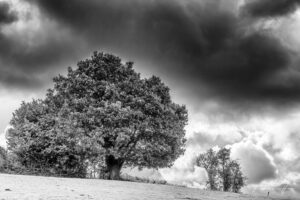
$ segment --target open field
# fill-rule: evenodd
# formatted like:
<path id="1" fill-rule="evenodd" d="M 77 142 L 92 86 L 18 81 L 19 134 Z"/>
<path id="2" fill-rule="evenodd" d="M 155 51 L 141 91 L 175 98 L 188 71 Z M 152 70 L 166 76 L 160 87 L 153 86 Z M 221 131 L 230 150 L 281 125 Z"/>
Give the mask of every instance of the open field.
<path id="1" fill-rule="evenodd" d="M 184 200 L 229 200 L 233 199 L 246 200 L 259 200 L 268 199 L 265 197 L 255 197 L 247 195 L 218 192 L 213 192 L 176 186 L 162 185 L 149 184 L 129 182 L 119 181 L 112 181 L 93 179 L 58 178 L 50 177 L 32 176 L 14 175 L 0 174 L 0 200 L 74 200 L 76 199 L 81 200 L 85 199 L 104 200 L 113 200 L 117 199 L 124 200 L 169 200 L 173 199 Z"/>

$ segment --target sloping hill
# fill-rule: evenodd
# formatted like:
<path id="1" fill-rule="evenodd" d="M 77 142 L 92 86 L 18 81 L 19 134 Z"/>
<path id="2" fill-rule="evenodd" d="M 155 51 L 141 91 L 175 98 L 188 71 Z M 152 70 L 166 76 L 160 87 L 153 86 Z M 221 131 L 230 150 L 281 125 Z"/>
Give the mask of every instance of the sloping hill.
<path id="1" fill-rule="evenodd" d="M 254 197 L 247 195 L 243 195 L 230 193 L 216 192 L 212 192 L 203 190 L 174 186 L 138 183 L 119 181 L 111 181 L 95 179 L 56 178 L 52 177 L 29 176 L 0 174 L 0 200 L 57 200 L 74 200 L 76 199 L 81 200 L 85 199 L 106 200 L 156 200 L 182 200 L 186 199 L 193 200 L 233 200 L 237 199 L 242 200 L 262 200 L 268 198 L 260 197 Z"/>

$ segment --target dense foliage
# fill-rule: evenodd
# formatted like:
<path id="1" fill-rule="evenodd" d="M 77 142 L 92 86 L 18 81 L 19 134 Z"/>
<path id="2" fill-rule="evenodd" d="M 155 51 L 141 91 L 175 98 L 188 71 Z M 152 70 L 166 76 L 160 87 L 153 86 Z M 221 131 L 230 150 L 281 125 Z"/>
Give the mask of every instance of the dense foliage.
<path id="1" fill-rule="evenodd" d="M 110 179 L 118 179 L 122 166 L 155 167 L 169 167 L 184 152 L 185 136 L 184 128 L 187 122 L 187 111 L 185 107 L 172 103 L 168 88 L 157 76 L 143 79 L 133 69 L 133 63 L 122 64 L 119 58 L 112 55 L 95 52 L 91 59 L 79 62 L 77 69 L 68 68 L 67 76 L 60 75 L 54 78 L 54 88 L 48 90 L 46 98 L 41 100 L 34 100 L 28 103 L 23 102 L 20 108 L 14 112 L 11 124 L 13 128 L 8 131 L 8 149 L 16 154 L 24 166 L 39 168 L 73 176 L 84 176 L 90 164 L 97 163 L 105 167 L 105 171 Z"/>
<path id="2" fill-rule="evenodd" d="M 210 149 L 204 154 L 200 154 L 197 159 L 197 165 L 204 168 L 207 172 L 208 178 L 208 183 L 211 190 L 217 190 L 218 188 L 216 180 L 217 180 L 218 170 L 218 166 L 219 164 L 218 159 L 215 152 L 211 149 Z"/>
<path id="3" fill-rule="evenodd" d="M 4 171 L 5 166 L 6 164 L 7 156 L 7 152 L 4 148 L 0 146 L 0 172 Z"/>
<path id="4" fill-rule="evenodd" d="M 206 171 L 208 176 L 208 180 L 207 182 L 211 190 L 221 190 L 226 191 L 239 192 L 241 188 L 245 185 L 245 178 L 241 170 L 240 164 L 235 160 L 230 160 L 230 149 L 222 148 L 217 152 L 210 148 L 206 153 L 200 154 L 197 158 L 196 163 L 198 166 L 203 167 Z"/>

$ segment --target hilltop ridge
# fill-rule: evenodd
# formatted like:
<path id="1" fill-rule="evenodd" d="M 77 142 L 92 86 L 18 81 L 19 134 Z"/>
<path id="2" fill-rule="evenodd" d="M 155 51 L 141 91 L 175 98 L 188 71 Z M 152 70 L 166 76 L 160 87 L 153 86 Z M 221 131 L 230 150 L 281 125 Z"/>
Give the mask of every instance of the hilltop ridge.
<path id="1" fill-rule="evenodd" d="M 87 199 L 104 200 L 130 200 L 134 199 L 153 200 L 159 199 L 162 200 L 184 199 L 195 200 L 233 200 L 237 199 L 242 200 L 263 200 L 269 198 L 256 196 L 258 197 L 242 194 L 218 192 L 174 186 L 140 183 L 121 181 L 112 181 L 96 179 L 61 178 L 34 176 L 0 174 L 0 199 L 11 200 L 15 199 L 22 200 L 28 199 L 33 200 L 72 200 L 76 199 L 83 200 Z"/>

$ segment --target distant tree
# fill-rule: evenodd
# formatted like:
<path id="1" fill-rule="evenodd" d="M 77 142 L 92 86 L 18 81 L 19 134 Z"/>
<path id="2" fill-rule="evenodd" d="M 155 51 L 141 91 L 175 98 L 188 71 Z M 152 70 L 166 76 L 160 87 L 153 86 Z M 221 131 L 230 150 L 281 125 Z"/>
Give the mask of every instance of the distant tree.
<path id="1" fill-rule="evenodd" d="M 208 175 L 208 182 L 207 182 L 211 190 L 216 190 L 218 189 L 217 180 L 218 170 L 219 162 L 216 153 L 211 149 L 209 149 L 206 153 L 202 154 L 199 155 L 196 161 L 197 166 L 202 167 L 205 169 Z"/>
<path id="2" fill-rule="evenodd" d="M 196 160 L 196 165 L 204 168 L 208 175 L 208 183 L 211 190 L 216 190 L 231 191 L 236 193 L 240 191 L 240 190 L 245 184 L 245 178 L 241 170 L 240 164 L 235 160 L 230 160 L 230 149 L 226 148 L 222 148 L 216 152 L 212 149 L 210 149 L 205 153 L 199 155 Z"/>
<path id="3" fill-rule="evenodd" d="M 75 171 L 84 171 L 86 161 L 93 162 L 98 159 L 105 167 L 109 179 L 119 179 L 120 171 L 123 166 L 154 167 L 169 167 L 184 152 L 185 132 L 184 128 L 187 122 L 187 111 L 185 107 L 173 103 L 169 93 L 169 89 L 159 78 L 154 76 L 143 80 L 133 69 L 133 63 L 122 64 L 120 58 L 112 55 L 95 52 L 91 59 L 79 62 L 77 69 L 68 68 L 67 76 L 60 75 L 54 78 L 54 88 L 48 90 L 46 98 L 42 100 L 35 100 L 29 103 L 23 103 L 19 109 L 15 112 L 11 121 L 12 128 L 8 133 L 8 148 L 17 154 L 25 165 L 31 163 L 48 163 L 55 166 L 55 170 Z"/>
<path id="4" fill-rule="evenodd" d="M 223 191 L 228 191 L 231 187 L 231 169 L 230 162 L 231 164 L 230 155 L 230 149 L 228 149 L 224 147 L 225 148 L 221 148 L 217 153 L 217 156 L 219 163 L 218 173 L 221 179 Z"/>
<path id="5" fill-rule="evenodd" d="M 240 167 L 240 164 L 236 161 L 232 161 L 230 162 L 231 176 L 231 186 L 232 192 L 238 193 L 243 186 L 245 186 L 245 181 L 246 177 L 244 177 Z"/>

